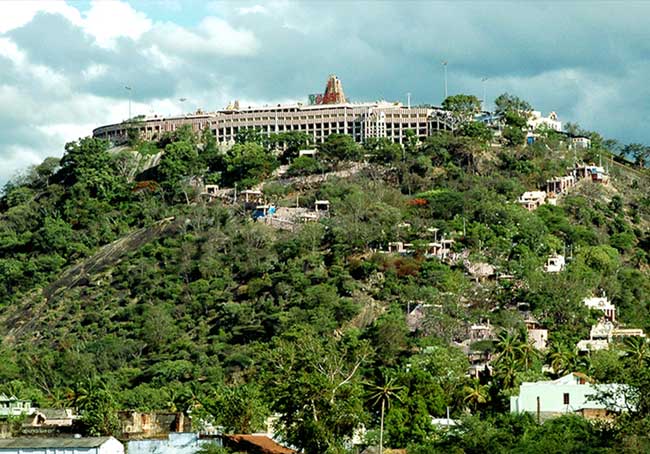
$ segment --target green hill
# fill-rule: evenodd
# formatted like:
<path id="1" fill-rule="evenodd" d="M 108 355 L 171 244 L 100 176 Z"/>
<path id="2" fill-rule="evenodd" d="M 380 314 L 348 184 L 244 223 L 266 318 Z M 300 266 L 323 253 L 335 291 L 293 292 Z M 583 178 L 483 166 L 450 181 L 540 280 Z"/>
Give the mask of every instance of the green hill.
<path id="1" fill-rule="evenodd" d="M 505 421 L 509 397 L 520 383 L 579 369 L 602 382 L 644 383 L 643 370 L 623 346 L 581 357 L 574 353 L 576 342 L 587 337 L 596 316 L 582 305 L 583 298 L 604 293 L 617 305 L 621 324 L 650 330 L 650 285 L 647 268 L 650 213 L 648 172 L 609 161 L 610 153 L 601 146 L 576 153 L 554 135 L 529 146 L 489 146 L 482 139 L 444 133 L 401 147 L 380 139 L 359 148 L 349 137 L 332 135 L 321 147 L 317 158 L 297 158 L 294 145 L 282 150 L 283 138 L 270 145 L 252 133 L 229 150 L 220 150 L 212 138 L 181 130 L 157 144 L 140 144 L 131 151 L 111 152 L 106 142 L 89 138 L 68 145 L 60 163 L 50 158 L 7 185 L 0 203 L 0 274 L 2 357 L 0 391 L 32 399 L 41 406 L 78 406 L 89 433 L 112 433 L 115 409 L 187 411 L 197 426 L 208 421 L 234 432 L 257 431 L 268 414 L 280 413 L 285 440 L 310 452 L 344 452 L 345 441 L 360 424 L 377 431 L 380 414 L 372 390 L 390 384 L 391 405 L 386 414 L 386 444 L 398 448 L 435 441 L 431 416 L 475 414 L 466 424 L 490 425 L 490 431 L 508 430 L 525 422 L 530 438 L 535 430 L 533 421 Z M 297 204 L 311 214 L 315 200 L 329 200 L 330 215 L 286 229 L 256 221 L 242 204 L 201 194 L 205 183 L 234 188 L 261 187 L 265 200 L 289 211 Z M 542 187 L 548 178 L 565 174 L 576 158 L 587 163 L 602 158 L 612 171 L 609 186 L 584 180 L 559 198 L 558 206 L 545 205 L 530 213 L 515 202 L 522 193 Z M 475 382 L 465 375 L 470 363 L 457 344 L 466 339 L 468 326 L 488 319 L 505 334 L 484 348 L 505 359 L 505 349 L 517 347 L 511 362 L 497 361 L 493 374 Z M 522 302 L 551 334 L 548 355 L 524 349 Z M 565 272 L 550 275 L 541 270 L 549 254 L 562 253 L 570 259 Z M 449 260 L 429 256 L 427 247 L 442 238 L 454 240 Z M 479 278 L 466 272 L 473 262 L 492 265 L 498 276 Z M 610 443 L 600 431 L 572 422 L 598 446 Z M 416 330 L 407 324 L 407 312 L 420 305 L 427 308 Z M 434 452 L 470 442 L 438 438 L 442 444 L 421 448 Z M 387 253 L 390 242 L 413 244 L 409 254 Z M 282 161 L 289 165 L 290 180 L 270 176 Z M 503 449 L 534 441 L 518 437 Z M 343 174 L 352 161 L 368 161 Z M 611 444 L 632 435 L 621 430 Z"/>

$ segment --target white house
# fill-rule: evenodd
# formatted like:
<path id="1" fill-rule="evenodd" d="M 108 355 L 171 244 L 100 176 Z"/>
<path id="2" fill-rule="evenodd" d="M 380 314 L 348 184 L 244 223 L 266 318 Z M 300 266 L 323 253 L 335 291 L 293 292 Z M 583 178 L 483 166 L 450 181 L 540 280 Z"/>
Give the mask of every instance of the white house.
<path id="1" fill-rule="evenodd" d="M 521 384 L 519 395 L 510 397 L 510 413 L 522 413 L 526 412 L 535 414 L 539 413 L 540 420 L 569 413 L 579 413 L 587 417 L 603 417 L 608 410 L 618 412 L 626 408 L 623 392 L 623 385 L 617 384 L 593 384 L 588 377 L 580 373 L 572 373 L 552 381 L 525 382 Z M 613 398 L 608 398 L 606 403 L 598 398 L 599 393 L 612 394 Z"/>
<path id="2" fill-rule="evenodd" d="M 0 416 L 4 417 L 9 416 L 32 415 L 35 410 L 31 405 L 31 401 L 27 400 L 21 400 L 14 396 L 9 397 L 4 394 L 0 394 Z"/>
<path id="3" fill-rule="evenodd" d="M 546 181 L 547 191 L 549 193 L 553 193 L 557 195 L 562 194 L 566 192 L 576 184 L 576 178 L 573 174 L 559 177 L 555 177 Z"/>
<path id="4" fill-rule="evenodd" d="M 542 351 L 546 350 L 548 341 L 548 329 L 542 328 L 538 320 L 529 313 L 527 313 L 524 320 L 526 327 L 528 335 L 529 342 L 531 342 L 536 349 Z"/>
<path id="5" fill-rule="evenodd" d="M 615 305 L 610 302 L 607 297 L 590 297 L 583 300 L 584 305 L 590 309 L 603 311 L 605 318 L 613 322 L 617 321 L 616 320 L 616 309 Z"/>
<path id="6" fill-rule="evenodd" d="M 0 439 L 0 454 L 124 454 L 124 445 L 113 437 L 92 437 L 74 438 L 70 437 L 48 438 L 19 438 Z"/>
<path id="7" fill-rule="evenodd" d="M 589 137 L 583 136 L 573 136 L 575 137 L 571 137 L 571 145 L 576 149 L 587 149 L 591 147 L 591 140 Z"/>
<path id="8" fill-rule="evenodd" d="M 169 433 L 166 438 L 159 438 L 131 440 L 127 441 L 127 450 L 128 454 L 166 454 L 170 453 L 179 454 L 195 454 L 204 444 L 214 444 L 217 446 L 222 446 L 221 438 L 199 438 L 199 434 L 191 433 L 177 432 L 179 433 Z"/>
<path id="9" fill-rule="evenodd" d="M 547 195 L 545 191 L 529 191 L 523 193 L 521 197 L 518 199 L 518 203 L 529 211 L 533 211 L 545 203 Z"/>
<path id="10" fill-rule="evenodd" d="M 314 158 L 316 157 L 317 151 L 316 149 L 302 149 L 300 150 L 299 151 L 299 157 L 305 156 L 309 157 Z"/>
<path id="11" fill-rule="evenodd" d="M 580 352 L 585 352 L 608 349 L 610 343 L 616 339 L 619 339 L 627 337 L 636 337 L 647 338 L 643 330 L 638 328 L 616 328 L 613 322 L 607 320 L 599 322 L 591 327 L 589 339 L 579 341 L 577 347 Z"/>
<path id="12" fill-rule="evenodd" d="M 544 271 L 548 273 L 557 273 L 563 271 L 565 267 L 565 259 L 563 255 L 556 254 L 549 257 L 545 266 L 544 267 Z"/>
<path id="13" fill-rule="evenodd" d="M 562 123 L 558 119 L 558 115 L 554 112 L 550 112 L 547 117 L 543 117 L 540 111 L 531 111 L 528 120 L 528 128 L 530 132 L 534 132 L 541 127 L 545 127 L 553 130 L 558 132 L 562 132 Z"/>
<path id="14" fill-rule="evenodd" d="M 543 351 L 546 350 L 548 342 L 548 330 L 541 328 L 529 328 L 527 331 L 529 340 L 537 350 Z"/>

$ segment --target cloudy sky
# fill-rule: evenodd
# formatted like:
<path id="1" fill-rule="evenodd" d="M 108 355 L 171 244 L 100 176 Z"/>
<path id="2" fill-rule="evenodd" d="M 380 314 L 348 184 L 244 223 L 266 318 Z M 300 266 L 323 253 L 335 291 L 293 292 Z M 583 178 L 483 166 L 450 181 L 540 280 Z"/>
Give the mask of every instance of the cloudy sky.
<path id="1" fill-rule="evenodd" d="M 0 11 L 0 184 L 21 169 L 48 156 L 61 156 L 65 142 L 90 134 L 94 127 L 127 118 L 129 93 L 124 87 L 132 86 L 133 114 L 174 114 L 200 107 L 207 111 L 224 107 L 229 100 L 240 99 L 243 105 L 305 100 L 308 93 L 322 92 L 328 74 L 335 73 L 342 79 L 347 96 L 355 101 L 382 99 L 405 101 L 408 91 L 414 103 L 441 103 L 444 93 L 442 60 L 448 61 L 449 92 L 483 95 L 483 77 L 488 100 L 505 91 L 521 96 L 545 113 L 555 109 L 563 121 L 571 121 L 625 142 L 650 142 L 650 26 L 650 2 L 507 2 L 307 1 L 301 2 L 279 1 L 73 1 L 65 2 L 1 0 Z"/>

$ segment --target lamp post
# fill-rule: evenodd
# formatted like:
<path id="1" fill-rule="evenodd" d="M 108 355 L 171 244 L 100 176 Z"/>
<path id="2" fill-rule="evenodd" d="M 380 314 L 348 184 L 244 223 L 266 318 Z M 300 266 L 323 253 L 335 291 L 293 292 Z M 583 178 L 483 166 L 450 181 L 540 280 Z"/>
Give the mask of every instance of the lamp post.
<path id="1" fill-rule="evenodd" d="M 128 91 L 129 98 L 128 99 L 128 121 L 130 121 L 132 117 L 131 112 L 131 97 L 132 87 L 128 86 L 123 87 Z"/>
<path id="2" fill-rule="evenodd" d="M 487 104 L 486 93 L 486 81 L 489 79 L 486 77 L 484 77 L 480 80 L 482 81 L 483 89 L 483 109 L 485 112 Z"/>
<path id="3" fill-rule="evenodd" d="M 443 61 L 442 63 L 444 71 L 444 85 L 445 95 L 445 99 L 447 99 L 448 95 L 448 88 L 447 69 L 448 61 Z"/>

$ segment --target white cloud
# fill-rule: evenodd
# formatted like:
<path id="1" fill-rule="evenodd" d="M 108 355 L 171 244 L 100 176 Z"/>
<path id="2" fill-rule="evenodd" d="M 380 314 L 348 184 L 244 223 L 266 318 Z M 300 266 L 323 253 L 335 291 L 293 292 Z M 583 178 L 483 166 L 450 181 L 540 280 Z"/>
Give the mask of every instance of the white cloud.
<path id="1" fill-rule="evenodd" d="M 0 38 L 0 55 L 10 60 L 15 66 L 21 65 L 25 63 L 26 59 L 24 52 L 19 49 L 14 42 L 7 38 Z"/>
<path id="2" fill-rule="evenodd" d="M 259 46 L 253 33 L 247 30 L 233 28 L 231 25 L 222 19 L 215 17 L 206 17 L 199 25 L 199 29 L 205 33 L 206 37 L 206 41 L 210 42 L 213 47 L 226 55 L 253 55 Z"/>
<path id="3" fill-rule="evenodd" d="M 105 48 L 114 48 L 116 38 L 125 37 L 137 40 L 152 27 L 152 22 L 145 14 L 135 10 L 127 3 L 120 1 L 102 1 L 94 0 L 91 4 L 91 8 L 85 15 L 83 23 L 83 30 L 94 37 L 98 45 Z"/>
<path id="4" fill-rule="evenodd" d="M 39 152 L 31 148 L 18 145 L 11 145 L 4 151 L 2 158 L 3 164 L 0 168 L 0 182 L 4 183 L 19 173 L 21 173 L 27 166 L 40 164 L 46 156 L 42 156 Z"/>
<path id="5" fill-rule="evenodd" d="M 161 50 L 170 52 L 181 58 L 191 55 L 238 56 L 254 55 L 260 45 L 251 31 L 243 29 L 236 29 L 223 19 L 209 16 L 203 19 L 195 32 L 169 22 L 155 25 L 147 39 L 158 45 Z"/>
<path id="6" fill-rule="evenodd" d="M 175 69 L 180 65 L 181 61 L 180 59 L 169 54 L 162 52 L 158 45 L 155 44 L 141 51 L 141 53 L 150 63 L 156 67 L 167 71 Z"/>
<path id="7" fill-rule="evenodd" d="M 250 7 L 241 7 L 237 9 L 238 14 L 242 15 L 255 14 L 266 14 L 268 13 L 267 9 L 263 6 L 258 4 Z"/>
<path id="8" fill-rule="evenodd" d="M 91 80 L 96 79 L 105 75 L 109 72 L 109 66 L 102 64 L 91 64 L 81 72 L 82 76 L 85 80 Z"/>
<path id="9" fill-rule="evenodd" d="M 37 130 L 43 133 L 50 138 L 50 140 L 56 143 L 64 143 L 88 136 L 90 131 L 96 126 L 89 123 L 54 123 L 52 124 L 42 125 L 37 127 Z"/>
<path id="10" fill-rule="evenodd" d="M 152 27 L 152 21 L 144 14 L 133 9 L 128 3 L 117 0 L 93 0 L 89 9 L 83 16 L 78 9 L 63 1 L 39 0 L 5 0 L 0 2 L 2 12 L 0 16 L 0 34 L 23 26 L 29 23 L 37 13 L 59 14 L 75 25 L 80 27 L 89 35 L 93 36 L 98 45 L 105 48 L 114 48 L 116 38 L 125 37 L 136 40 Z"/>
<path id="11" fill-rule="evenodd" d="M 4 33 L 29 23 L 38 12 L 43 12 L 62 15 L 75 25 L 80 25 L 82 22 L 81 13 L 75 8 L 62 1 L 40 0 L 5 0 L 1 2 L 0 27 L 0 33 Z"/>
<path id="12" fill-rule="evenodd" d="M 68 80 L 63 75 L 44 65 L 31 64 L 26 57 L 25 53 L 18 48 L 14 42 L 7 38 L 0 37 L 0 56 L 4 56 L 10 60 L 18 71 L 23 75 L 37 81 L 42 88 L 49 89 L 55 89 L 60 92 L 69 88 Z"/>

